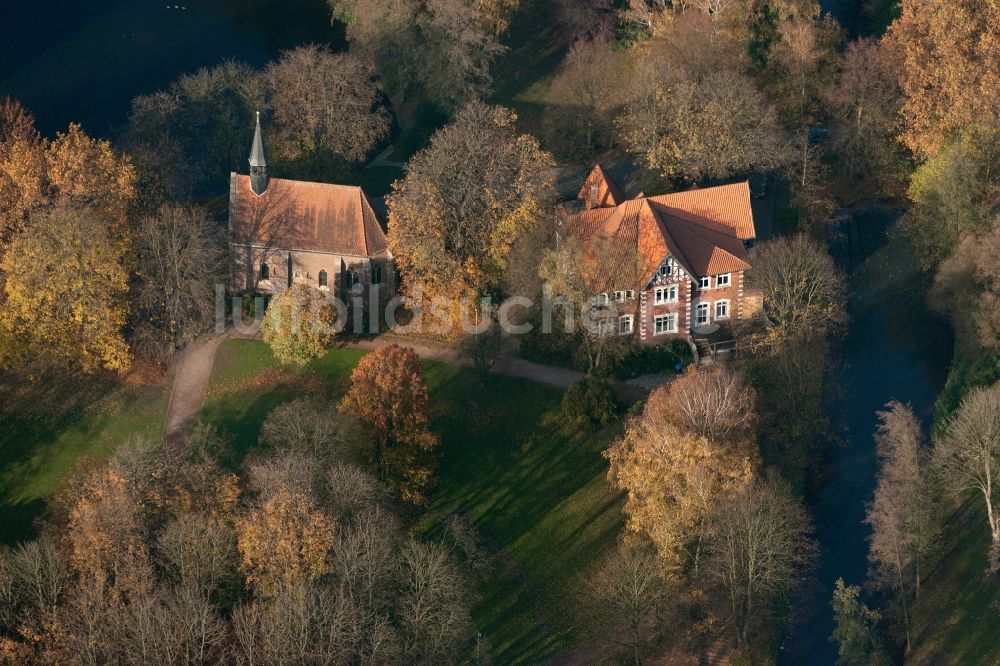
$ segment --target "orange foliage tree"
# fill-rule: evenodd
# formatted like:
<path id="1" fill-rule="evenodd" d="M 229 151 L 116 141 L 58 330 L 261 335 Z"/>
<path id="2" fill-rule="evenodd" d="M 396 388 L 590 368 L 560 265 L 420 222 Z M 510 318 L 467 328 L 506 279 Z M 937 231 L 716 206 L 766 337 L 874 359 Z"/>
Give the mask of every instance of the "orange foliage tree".
<path id="1" fill-rule="evenodd" d="M 438 443 L 438 439 L 429 429 L 428 396 L 416 352 L 396 345 L 391 345 L 366 355 L 352 372 L 350 388 L 340 404 L 341 411 L 354 416 L 372 428 L 375 464 L 381 473 L 393 478 L 405 500 L 418 503 L 426 500 L 424 492 L 432 480 L 434 466 L 430 455 Z"/>
<path id="2" fill-rule="evenodd" d="M 888 37 L 899 50 L 902 69 L 901 82 L 904 94 L 902 113 L 906 126 L 901 139 L 920 157 L 927 158 L 938 152 L 952 132 L 968 125 L 983 124 L 996 126 L 1000 119 L 996 100 L 1000 94 L 1000 0 L 956 0 L 950 3 L 939 0 L 902 0 L 900 17 L 890 26 Z"/>
<path id="3" fill-rule="evenodd" d="M 677 573 L 685 564 L 688 545 L 694 545 L 693 564 L 697 570 L 700 547 L 720 502 L 752 482 L 757 461 L 751 426 L 754 403 L 753 391 L 730 371 L 694 371 L 678 386 L 661 387 L 651 394 L 641 416 L 630 421 L 624 437 L 614 443 L 604 454 L 610 463 L 609 478 L 614 486 L 628 493 L 625 508 L 630 530 L 647 534 L 656 545 L 670 572 Z"/>
<path id="4" fill-rule="evenodd" d="M 248 582 L 264 597 L 273 596 L 286 586 L 314 581 L 328 571 L 330 554 L 336 537 L 335 521 L 316 508 L 307 496 L 282 488 L 237 521 L 238 543 L 242 569 Z"/>

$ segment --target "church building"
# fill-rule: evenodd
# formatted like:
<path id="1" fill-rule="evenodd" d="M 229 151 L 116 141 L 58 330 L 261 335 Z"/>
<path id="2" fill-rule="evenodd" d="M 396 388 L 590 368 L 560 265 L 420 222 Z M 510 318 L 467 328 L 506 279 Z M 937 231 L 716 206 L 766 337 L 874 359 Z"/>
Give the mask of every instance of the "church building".
<path id="1" fill-rule="evenodd" d="M 230 244 L 234 263 L 233 286 L 234 290 L 275 294 L 296 284 L 307 284 L 323 291 L 328 291 L 346 301 L 361 287 L 367 301 L 368 285 L 378 286 L 380 299 L 390 295 L 396 282 L 392 258 L 382 224 L 361 187 L 273 178 L 269 174 L 258 112 L 249 162 L 249 175 L 230 173 L 229 222 Z"/>

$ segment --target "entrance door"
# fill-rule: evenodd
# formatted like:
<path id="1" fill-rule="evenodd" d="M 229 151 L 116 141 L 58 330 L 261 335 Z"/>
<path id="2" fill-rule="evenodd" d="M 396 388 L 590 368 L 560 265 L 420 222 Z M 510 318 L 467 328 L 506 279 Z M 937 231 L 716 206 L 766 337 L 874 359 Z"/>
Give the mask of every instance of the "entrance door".
<path id="1" fill-rule="evenodd" d="M 710 305 L 707 303 L 699 303 L 696 307 L 696 311 L 695 322 L 696 326 L 700 326 L 708 324 L 710 321 Z"/>

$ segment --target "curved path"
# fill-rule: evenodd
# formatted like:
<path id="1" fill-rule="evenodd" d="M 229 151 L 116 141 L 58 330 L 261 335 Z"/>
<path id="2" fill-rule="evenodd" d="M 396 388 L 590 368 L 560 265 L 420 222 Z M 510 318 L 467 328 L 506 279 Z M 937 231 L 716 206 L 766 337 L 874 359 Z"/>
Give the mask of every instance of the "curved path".
<path id="1" fill-rule="evenodd" d="M 173 371 L 174 378 L 165 421 L 164 441 L 167 446 L 179 446 L 184 444 L 201 410 L 219 344 L 228 338 L 254 338 L 259 336 L 243 334 L 230 329 L 226 332 L 206 335 L 191 343 L 175 361 Z M 491 371 L 508 376 L 522 378 L 563 389 L 583 378 L 585 374 L 573 370 L 540 364 L 514 357 L 505 357 L 498 361 Z M 455 349 L 407 342 L 402 340 L 381 338 L 369 341 L 340 343 L 337 348 L 372 350 L 395 344 L 412 349 L 421 357 L 451 364 L 468 364 L 467 360 L 462 358 Z M 641 386 L 617 381 L 612 384 L 620 401 L 629 404 L 645 398 L 649 391 Z"/>
<path id="2" fill-rule="evenodd" d="M 231 336 L 231 331 L 203 336 L 191 343 L 175 361 L 173 371 L 174 379 L 168 404 L 163 435 L 165 446 L 174 447 L 184 444 L 200 412 L 213 366 L 216 351 L 220 343 Z"/>

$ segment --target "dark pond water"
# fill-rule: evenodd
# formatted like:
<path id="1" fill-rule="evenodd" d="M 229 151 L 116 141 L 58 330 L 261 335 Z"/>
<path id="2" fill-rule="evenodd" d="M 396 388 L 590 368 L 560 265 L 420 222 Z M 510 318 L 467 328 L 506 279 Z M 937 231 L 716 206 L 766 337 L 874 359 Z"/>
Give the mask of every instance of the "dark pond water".
<path id="1" fill-rule="evenodd" d="M 331 26 L 325 0 L 43 0 L 39 2 L 4 2 L 4 19 L 0 24 L 0 97 L 9 95 L 19 99 L 35 114 L 40 130 L 49 135 L 79 121 L 90 134 L 105 135 L 126 120 L 132 98 L 164 87 L 181 74 L 234 57 L 258 66 L 274 58 L 280 50 L 310 41 L 339 43 L 340 37 Z"/>
<path id="2" fill-rule="evenodd" d="M 867 538 L 871 531 L 863 524 L 866 503 L 872 498 L 876 468 L 873 435 L 877 422 L 876 414 L 891 398 L 910 404 L 928 426 L 936 397 L 944 386 L 953 343 L 949 326 L 928 314 L 925 308 L 926 278 L 917 271 L 904 240 L 896 233 L 885 233 L 894 216 L 888 211 L 878 210 L 856 214 L 849 259 L 852 285 L 851 328 L 843 350 L 845 365 L 842 375 L 842 393 L 833 416 L 848 428 L 846 446 L 834 450 L 811 505 L 821 552 L 818 581 L 796 632 L 784 642 L 781 663 L 820 666 L 837 662 L 837 646 L 827 640 L 834 629 L 830 601 L 835 580 L 842 576 L 847 584 L 863 584 L 867 569 Z"/>

